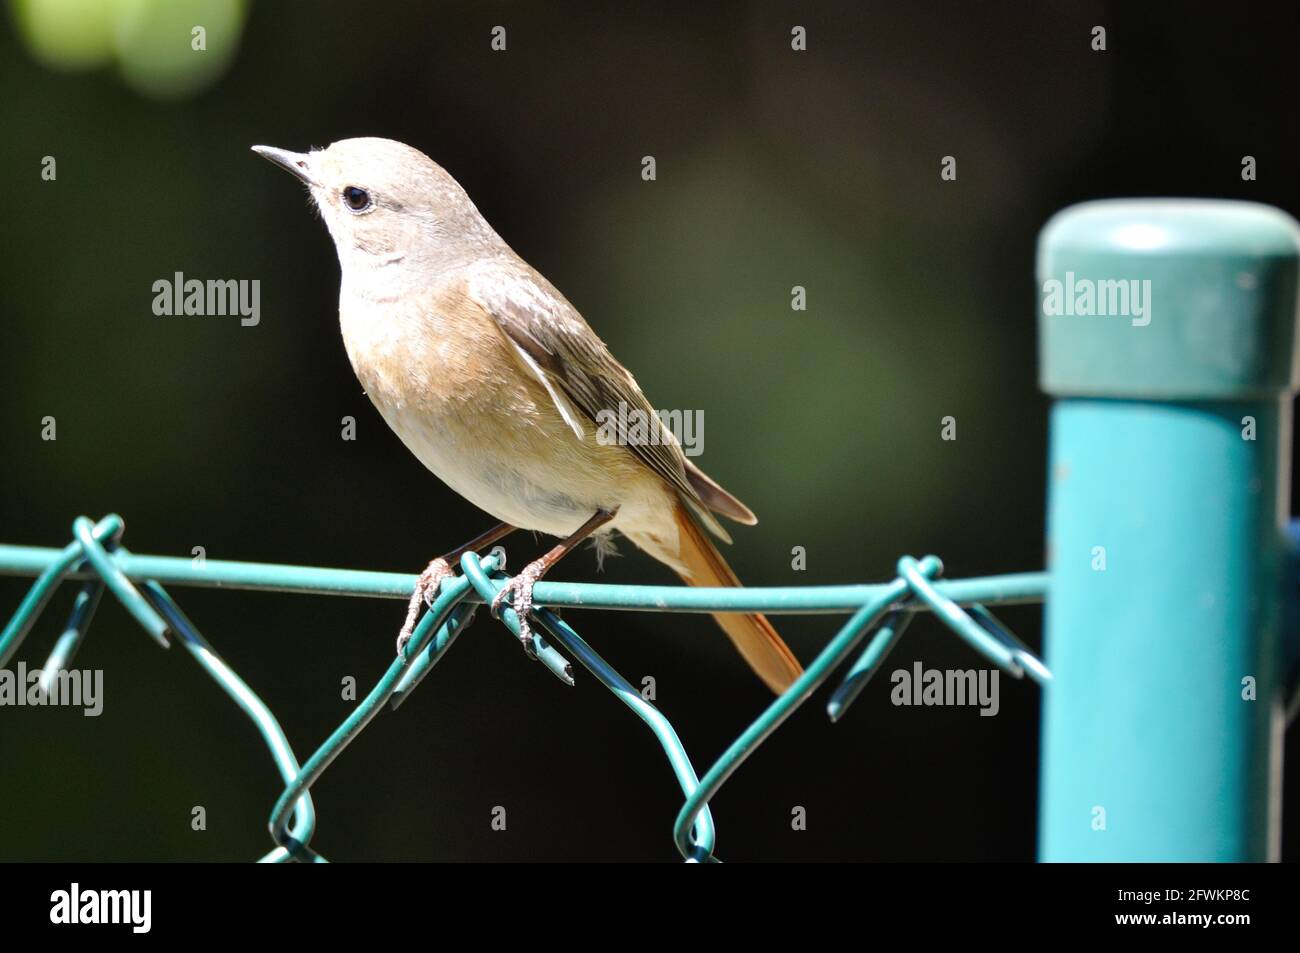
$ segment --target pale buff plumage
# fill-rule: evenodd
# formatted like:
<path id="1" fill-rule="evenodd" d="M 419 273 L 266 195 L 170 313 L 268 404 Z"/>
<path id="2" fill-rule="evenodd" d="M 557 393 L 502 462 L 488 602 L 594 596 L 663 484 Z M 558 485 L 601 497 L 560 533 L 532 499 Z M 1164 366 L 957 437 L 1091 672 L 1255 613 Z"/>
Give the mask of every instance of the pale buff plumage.
<path id="1" fill-rule="evenodd" d="M 493 322 L 463 288 L 464 279 L 458 276 L 459 290 L 436 286 L 389 304 L 383 324 L 368 320 L 370 302 L 341 300 L 340 321 L 348 356 L 364 389 L 391 428 L 423 464 L 463 497 L 503 522 L 561 537 L 571 534 L 599 508 L 619 510 L 614 520 L 597 532 L 619 531 L 680 571 L 676 525 L 662 518 L 675 502 L 671 490 L 622 446 L 598 442 L 593 425 L 580 440 L 557 409 L 548 391 Z"/>

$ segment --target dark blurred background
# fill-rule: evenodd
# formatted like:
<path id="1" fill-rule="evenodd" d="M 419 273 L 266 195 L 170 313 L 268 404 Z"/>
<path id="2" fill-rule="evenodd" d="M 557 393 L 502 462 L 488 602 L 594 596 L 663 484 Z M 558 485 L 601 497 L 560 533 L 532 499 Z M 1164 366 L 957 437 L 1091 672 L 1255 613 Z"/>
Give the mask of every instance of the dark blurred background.
<path id="1" fill-rule="evenodd" d="M 412 572 L 491 522 L 425 472 L 378 417 L 356 383 L 339 340 L 334 246 L 294 182 L 247 151 L 256 142 L 300 150 L 359 134 L 398 138 L 425 151 L 457 177 L 502 235 L 573 300 L 658 406 L 705 411 L 704 467 L 762 516 L 726 553 L 748 585 L 883 581 L 901 554 L 939 553 L 952 577 L 1042 568 L 1047 400 L 1036 390 L 1034 241 L 1042 222 L 1066 204 L 1113 195 L 1246 197 L 1300 212 L 1293 74 L 1297 13 L 1260 15 L 1246 5 L 1064 4 L 534 4 L 23 0 L 11 2 L 0 39 L 4 251 L 0 351 L 0 542 L 64 546 L 76 514 L 123 513 L 132 551 Z M 670 828 L 682 798 L 652 736 L 586 672 L 566 690 L 483 616 L 398 713 L 381 715 L 315 786 L 319 850 L 334 860 L 674 860 Z M 162 652 L 107 598 L 77 665 L 105 669 L 105 713 L 8 708 L 1 737 L 0 859 L 252 860 L 270 847 L 264 824 L 282 785 L 253 727 L 182 651 Z M 892 707 L 884 674 L 839 725 L 827 724 L 819 694 L 745 766 L 714 801 L 719 856 L 729 860 L 1031 860 L 1035 854 L 1039 691 L 1002 678 L 1001 711 Z M 273 709 L 304 760 L 350 710 L 339 683 L 350 674 L 365 692 L 389 665 L 400 602 L 172 588 L 188 615 Z M 633 683 L 650 676 L 701 773 L 770 699 L 707 617 L 573 611 L 567 617 Z M 189 277 L 261 280 L 261 325 L 244 328 L 235 317 L 155 317 L 151 283 L 179 271 Z M 969 668 L 984 664 L 945 628 L 919 619 L 887 667 Z M 625 544 L 600 578 L 586 549 L 558 569 L 555 579 L 671 583 L 671 573 Z M 836 630 L 836 617 L 779 618 L 780 629 L 806 662 Z M 72 597 L 65 587 L 19 657 L 43 662 Z M 1295 858 L 1300 748 L 1290 733 L 1284 857 Z M 1001 613 L 1036 648 L 1039 609 Z M 0 616 L 7 617 L 31 581 L 1 578 Z M 508 543 L 514 567 L 544 548 L 522 533 Z M 190 26 L 207 23 L 207 52 L 190 50 Z M 1258 158 L 1259 181 L 1240 180 L 1242 155 Z M 492 806 L 507 806 L 508 832 L 490 830 Z M 208 832 L 190 831 L 192 806 L 207 808 Z M 808 311 L 791 311 L 791 286 L 807 287 Z M 944 155 L 957 157 L 958 181 L 939 180 Z M 958 441 L 939 440 L 944 416 L 958 418 Z M 791 51 L 792 26 L 807 27 L 807 52 Z M 657 157 L 657 181 L 640 178 L 642 155 Z M 1107 28 L 1107 51 L 1090 50 L 1092 26 Z M 57 442 L 40 440 L 42 417 L 57 418 Z M 807 571 L 791 570 L 791 547 L 807 547 Z M 489 49 L 496 24 L 507 27 L 507 52 Z M 354 443 L 339 439 L 345 414 L 359 421 Z M 791 830 L 792 806 L 807 808 L 807 831 Z M 40 179 L 42 157 L 57 158 L 57 180 Z"/>

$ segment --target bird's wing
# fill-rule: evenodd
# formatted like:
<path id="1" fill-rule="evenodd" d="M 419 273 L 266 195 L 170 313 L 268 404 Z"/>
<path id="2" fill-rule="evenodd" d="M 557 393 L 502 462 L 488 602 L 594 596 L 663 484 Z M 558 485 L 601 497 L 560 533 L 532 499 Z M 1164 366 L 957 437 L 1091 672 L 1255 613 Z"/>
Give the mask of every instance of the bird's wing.
<path id="1" fill-rule="evenodd" d="M 594 424 L 612 428 L 618 440 L 674 488 L 715 534 L 729 542 L 729 536 L 710 512 L 688 475 L 688 464 L 674 434 L 665 426 L 634 380 L 575 309 L 558 291 L 534 273 L 496 263 L 471 269 L 467 277 L 467 293 L 497 324 L 527 367 L 540 378 L 566 422 L 581 440 L 586 433 L 574 410 Z M 627 423 L 644 418 L 649 439 L 628 438 Z"/>

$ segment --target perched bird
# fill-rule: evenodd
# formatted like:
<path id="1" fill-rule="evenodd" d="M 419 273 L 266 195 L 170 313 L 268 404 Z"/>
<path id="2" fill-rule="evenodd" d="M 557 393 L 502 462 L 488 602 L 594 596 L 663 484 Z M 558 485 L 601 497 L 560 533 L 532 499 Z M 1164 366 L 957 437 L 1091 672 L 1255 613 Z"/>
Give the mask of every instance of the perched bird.
<path id="1" fill-rule="evenodd" d="M 502 523 L 430 564 L 420 576 L 397 646 L 403 652 L 423 602 L 430 602 L 460 556 L 522 528 L 561 537 L 564 541 L 510 579 L 493 602 L 494 615 L 507 597 L 518 615 L 525 650 L 534 651 L 528 619 L 534 583 L 572 548 L 593 533 L 599 546 L 615 530 L 696 586 L 740 585 L 708 534 L 730 541 L 714 512 L 746 525 L 757 522 L 751 510 L 693 465 L 626 370 L 563 295 L 505 244 L 450 174 L 418 150 L 393 140 L 354 137 L 305 154 L 257 145 L 252 149 L 306 183 L 336 245 L 341 269 L 340 323 L 348 357 L 365 391 L 394 432 L 424 465 L 460 495 Z M 798 662 L 764 615 L 739 613 L 714 615 L 747 662 L 772 691 L 784 691 L 802 671 Z M 645 438 L 634 438 L 620 420 L 642 419 L 650 426 Z M 597 420 L 614 421 L 618 439 L 598 439 Z"/>

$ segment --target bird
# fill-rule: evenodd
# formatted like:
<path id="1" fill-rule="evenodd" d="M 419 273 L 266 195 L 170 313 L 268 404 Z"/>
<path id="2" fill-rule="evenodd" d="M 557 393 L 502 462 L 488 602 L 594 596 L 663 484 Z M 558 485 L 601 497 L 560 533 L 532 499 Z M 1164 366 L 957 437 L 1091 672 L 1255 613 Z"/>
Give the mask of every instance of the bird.
<path id="1" fill-rule="evenodd" d="M 757 522 L 752 511 L 694 464 L 626 370 L 570 302 L 496 233 L 452 175 L 415 147 L 388 138 L 347 138 L 302 154 L 270 146 L 251 148 L 304 183 L 334 242 L 340 265 L 339 321 L 347 355 L 361 386 L 391 429 L 422 464 L 459 495 L 500 522 L 485 533 L 430 562 L 418 578 L 398 640 L 398 655 L 404 652 L 423 604 L 429 605 L 462 556 L 521 528 L 560 538 L 561 542 L 506 581 L 491 604 L 495 616 L 507 602 L 515 611 L 525 652 L 535 654 L 529 617 L 534 583 L 588 536 L 605 552 L 615 532 L 678 574 L 689 586 L 741 586 L 713 539 L 732 542 L 718 515 L 748 526 Z M 800 663 L 764 615 L 720 612 L 714 617 L 756 675 L 775 693 L 785 692 L 802 672 Z"/>

